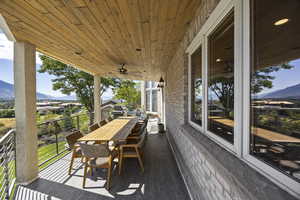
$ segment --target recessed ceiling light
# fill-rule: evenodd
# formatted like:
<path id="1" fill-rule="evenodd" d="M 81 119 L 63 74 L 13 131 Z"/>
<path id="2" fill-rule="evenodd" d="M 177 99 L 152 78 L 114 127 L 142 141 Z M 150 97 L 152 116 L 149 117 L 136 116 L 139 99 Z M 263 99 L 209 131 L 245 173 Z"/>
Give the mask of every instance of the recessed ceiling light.
<path id="1" fill-rule="evenodd" d="M 275 22 L 274 25 L 277 26 L 282 25 L 288 22 L 290 20 L 286 18 L 282 18 L 284 19 L 281 19 Z"/>
<path id="2" fill-rule="evenodd" d="M 220 58 L 216 59 L 216 62 L 221 62 L 222 60 L 223 59 Z"/>
<path id="3" fill-rule="evenodd" d="M 138 48 L 137 47 L 136 51 L 142 51 L 142 49 Z"/>

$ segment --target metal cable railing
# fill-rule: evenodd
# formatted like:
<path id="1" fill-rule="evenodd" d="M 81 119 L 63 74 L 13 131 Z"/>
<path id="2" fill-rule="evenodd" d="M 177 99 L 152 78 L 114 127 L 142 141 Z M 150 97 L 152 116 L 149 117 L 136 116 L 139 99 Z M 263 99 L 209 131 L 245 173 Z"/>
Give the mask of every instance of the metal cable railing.
<path id="1" fill-rule="evenodd" d="M 87 114 L 82 114 L 80 115 L 72 116 L 49 121 L 41 123 L 37 125 L 38 131 L 38 161 L 39 167 L 58 156 L 66 152 L 65 137 L 67 135 L 75 129 L 80 130 L 84 132 L 87 131 L 89 120 Z M 15 137 L 15 129 L 11 129 L 13 130 L 8 131 L 4 136 L 0 138 L 0 200 L 7 200 L 11 198 L 14 185 L 16 177 L 16 155 L 15 148 L 16 144 Z"/>
<path id="2" fill-rule="evenodd" d="M 15 129 L 11 130 L 0 139 L 0 198 L 1 200 L 6 199 L 8 200 L 10 198 L 12 190 L 14 185 L 15 179 L 16 164 L 15 159 Z"/>
<path id="3" fill-rule="evenodd" d="M 65 137 L 73 131 L 76 130 L 86 131 L 87 125 L 82 127 L 82 122 L 85 121 L 88 123 L 88 119 L 82 119 L 88 115 L 82 114 L 81 115 L 71 116 L 73 117 L 62 118 L 45 122 L 37 125 L 38 129 L 38 160 L 39 166 L 43 165 L 54 158 L 62 154 L 67 150 L 66 146 Z"/>

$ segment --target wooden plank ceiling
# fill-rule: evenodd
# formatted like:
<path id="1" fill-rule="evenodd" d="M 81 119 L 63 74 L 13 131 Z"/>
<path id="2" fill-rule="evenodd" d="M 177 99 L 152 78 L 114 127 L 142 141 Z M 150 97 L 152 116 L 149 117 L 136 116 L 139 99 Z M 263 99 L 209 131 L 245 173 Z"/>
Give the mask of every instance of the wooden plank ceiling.
<path id="1" fill-rule="evenodd" d="M 174 53 L 197 9 L 200 4 L 201 0 L 0 0 L 0 13 L 6 20 L 9 27 L 17 40 L 22 41 L 26 41 L 35 44 L 38 50 L 43 53 L 96 75 L 113 76 L 133 79 L 158 80 Z M 126 63 L 125 67 L 128 71 L 128 74 L 123 76 L 119 74 L 118 70 L 121 63 Z"/>

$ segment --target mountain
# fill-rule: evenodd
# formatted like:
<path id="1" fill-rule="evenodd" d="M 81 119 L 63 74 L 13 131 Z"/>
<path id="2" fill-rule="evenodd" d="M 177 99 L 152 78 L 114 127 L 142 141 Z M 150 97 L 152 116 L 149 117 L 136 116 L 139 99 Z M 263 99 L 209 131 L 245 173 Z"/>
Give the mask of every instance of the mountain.
<path id="1" fill-rule="evenodd" d="M 13 99 L 14 97 L 14 85 L 3 81 L 1 79 L 0 82 L 0 99 Z M 54 98 L 52 96 L 41 93 L 37 93 L 37 99 L 50 99 Z"/>
<path id="2" fill-rule="evenodd" d="M 261 95 L 260 98 L 282 98 L 280 99 L 287 98 L 291 98 L 300 99 L 300 84 L 296 84 L 298 85 L 291 86 L 284 89 L 279 90 L 265 94 Z"/>
<path id="3" fill-rule="evenodd" d="M 78 99 L 77 98 L 76 95 L 71 95 L 69 96 L 56 97 L 52 97 L 53 100 L 70 101 L 74 101 Z"/>

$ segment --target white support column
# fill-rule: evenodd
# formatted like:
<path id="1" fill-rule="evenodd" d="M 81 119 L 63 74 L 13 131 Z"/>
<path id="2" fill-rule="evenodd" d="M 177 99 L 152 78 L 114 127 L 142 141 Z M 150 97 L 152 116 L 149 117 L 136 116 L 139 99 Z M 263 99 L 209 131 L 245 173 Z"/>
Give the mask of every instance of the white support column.
<path id="1" fill-rule="evenodd" d="M 95 115 L 94 120 L 95 124 L 96 122 L 100 122 L 101 120 L 101 98 L 100 94 L 101 88 L 101 77 L 97 76 L 94 76 L 94 117 Z"/>
<path id="2" fill-rule="evenodd" d="M 146 105 L 145 101 L 146 97 L 145 96 L 146 94 L 145 89 L 145 85 L 146 81 L 141 81 L 141 108 L 143 111 L 147 111 L 146 110 L 145 104 Z"/>
<path id="3" fill-rule="evenodd" d="M 16 126 L 16 179 L 19 184 L 28 184 L 35 180 L 38 176 L 38 167 L 37 140 L 36 113 L 36 54 L 35 47 L 31 44 L 23 42 L 16 42 L 14 45 L 14 74 L 15 96 L 15 104 Z"/>

